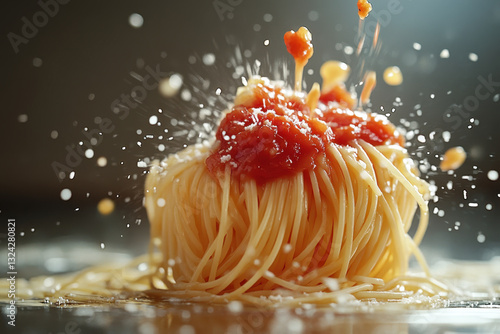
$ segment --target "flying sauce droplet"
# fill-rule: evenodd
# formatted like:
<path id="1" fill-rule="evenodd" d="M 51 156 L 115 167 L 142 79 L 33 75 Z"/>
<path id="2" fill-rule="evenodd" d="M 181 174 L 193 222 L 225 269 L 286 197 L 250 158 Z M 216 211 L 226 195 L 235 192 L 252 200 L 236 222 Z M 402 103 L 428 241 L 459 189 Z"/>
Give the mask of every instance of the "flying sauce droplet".
<path id="1" fill-rule="evenodd" d="M 375 49 L 377 45 L 379 36 L 380 34 L 380 22 L 377 22 L 377 24 L 374 35 L 373 40 L 373 48 Z"/>
<path id="2" fill-rule="evenodd" d="M 302 78 L 303 74 L 303 70 L 308 61 L 313 55 L 312 35 L 306 27 L 300 27 L 298 31 L 296 32 L 292 30 L 285 33 L 284 40 L 286 47 L 288 51 L 293 57 L 295 61 L 295 91 L 301 91 Z"/>
<path id="3" fill-rule="evenodd" d="M 308 106 L 311 112 L 311 117 L 315 116 L 314 115 L 314 110 L 316 109 L 321 93 L 319 83 L 315 82 L 312 87 L 306 98 L 306 103 Z"/>
<path id="4" fill-rule="evenodd" d="M 363 89 L 360 96 L 360 105 L 364 105 L 369 102 L 371 94 L 374 89 L 376 85 L 376 74 L 374 71 L 370 71 L 366 74 L 364 82 L 365 81 Z"/>
<path id="5" fill-rule="evenodd" d="M 383 74 L 383 78 L 386 83 L 391 86 L 397 86 L 402 84 L 403 80 L 403 76 L 401 71 L 399 67 L 395 66 L 390 67 L 386 68 Z"/>
<path id="6" fill-rule="evenodd" d="M 358 0 L 357 7 L 358 5 L 358 14 L 361 20 L 363 20 L 367 17 L 369 13 L 372 9 L 372 5 L 366 0 Z"/>
<path id="7" fill-rule="evenodd" d="M 443 171 L 455 170 L 457 169 L 465 162 L 466 158 L 466 153 L 465 151 L 462 147 L 458 146 L 449 149 L 446 151 L 440 164 L 440 169 Z"/>
<path id="8" fill-rule="evenodd" d="M 335 86 L 346 81 L 349 75 L 350 71 L 350 67 L 346 63 L 338 61 L 327 61 L 321 66 L 320 70 L 320 74 L 323 80 L 323 91 L 328 91 Z"/>
<path id="9" fill-rule="evenodd" d="M 101 215 L 108 215 L 114 211 L 115 206 L 114 202 L 110 199 L 109 198 L 105 198 L 101 200 L 100 200 L 97 207 L 98 210 Z"/>
<path id="10" fill-rule="evenodd" d="M 321 101 L 326 104 L 330 101 L 335 101 L 339 103 L 341 107 L 351 109 L 355 108 L 356 102 L 352 95 L 346 90 L 345 83 L 350 73 L 350 67 L 345 63 L 337 61 L 327 61 L 320 67 L 320 74 L 323 80 L 322 87 L 322 94 L 320 98 Z"/>

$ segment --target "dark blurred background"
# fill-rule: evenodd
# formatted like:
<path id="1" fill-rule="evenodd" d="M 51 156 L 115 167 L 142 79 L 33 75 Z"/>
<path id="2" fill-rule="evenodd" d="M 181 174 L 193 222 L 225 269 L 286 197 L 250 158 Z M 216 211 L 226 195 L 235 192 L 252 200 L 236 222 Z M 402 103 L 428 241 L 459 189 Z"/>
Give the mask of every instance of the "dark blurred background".
<path id="1" fill-rule="evenodd" d="M 307 67 L 305 78 L 308 88 L 319 79 L 319 68 L 324 60 L 335 59 L 351 64 L 355 73 L 365 59 L 365 68 L 376 70 L 379 80 L 372 98 L 372 110 L 390 114 L 393 122 L 417 130 L 409 149 L 421 165 L 424 176 L 435 183 L 438 201 L 430 203 L 432 214 L 422 249 L 431 262 L 444 258 L 482 260 L 498 255 L 500 248 L 500 187 L 495 170 L 500 170 L 500 110 L 500 48 L 497 33 L 500 29 L 500 1 L 432 0 L 372 1 L 374 8 L 364 26 L 369 41 L 377 19 L 381 23 L 380 50 L 378 56 L 368 56 L 366 47 L 361 58 L 355 56 L 358 21 L 356 1 L 272 1 L 226 0 L 204 1 L 69 1 L 10 1 L 1 12 L 1 132 L 2 158 L 0 178 L 0 212 L 3 227 L 9 218 L 16 219 L 18 264 L 25 267 L 27 276 L 40 272 L 70 270 L 99 261 L 110 254 L 140 254 L 147 250 L 148 224 L 142 201 L 145 166 L 154 158 L 161 158 L 196 140 L 199 129 L 209 130 L 217 120 L 217 115 L 240 83 L 245 64 L 260 60 L 262 74 L 283 73 L 283 63 L 292 70 L 293 64 L 282 42 L 283 32 L 306 25 L 313 34 L 315 53 Z M 469 155 L 465 163 L 453 176 L 433 169 L 446 149 L 455 146 L 463 146 Z M 404 83 L 394 88 L 382 81 L 384 68 L 395 65 L 401 67 Z M 99 214 L 97 204 L 103 198 L 112 198 L 117 208 L 109 215 Z M 6 251 L 5 228 L 0 233 L 1 254 Z M 78 252 L 86 249 L 84 259 L 74 260 Z"/>

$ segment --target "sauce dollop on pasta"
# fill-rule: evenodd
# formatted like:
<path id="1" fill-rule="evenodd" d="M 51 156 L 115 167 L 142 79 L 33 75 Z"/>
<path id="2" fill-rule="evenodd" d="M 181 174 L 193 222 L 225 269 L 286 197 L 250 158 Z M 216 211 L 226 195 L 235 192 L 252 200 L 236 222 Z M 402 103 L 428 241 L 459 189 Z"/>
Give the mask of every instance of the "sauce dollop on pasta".
<path id="1" fill-rule="evenodd" d="M 373 145 L 396 144 L 403 145 L 403 139 L 385 116 L 342 109 L 336 107 L 316 109 L 313 118 L 304 100 L 296 95 L 285 94 L 281 88 L 259 83 L 253 90 L 254 99 L 250 105 L 237 105 L 224 117 L 216 133 L 217 144 L 215 149 L 205 162 L 208 168 L 214 175 L 223 172 L 228 165 L 232 170 L 233 174 L 250 176 L 260 182 L 292 175 L 315 167 L 316 157 L 324 152 L 329 144 L 348 145 L 354 140 L 361 139 Z M 328 102 L 324 96 L 321 102 Z"/>

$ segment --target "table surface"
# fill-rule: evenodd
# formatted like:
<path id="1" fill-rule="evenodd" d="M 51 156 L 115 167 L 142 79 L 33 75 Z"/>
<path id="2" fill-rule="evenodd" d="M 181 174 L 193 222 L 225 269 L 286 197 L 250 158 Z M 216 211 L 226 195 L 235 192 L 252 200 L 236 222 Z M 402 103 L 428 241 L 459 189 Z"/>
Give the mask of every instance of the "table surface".
<path id="1" fill-rule="evenodd" d="M 8 332 L 27 333 L 40 333 L 40 329 L 48 333 L 231 333 L 373 333 L 500 333 L 500 301 L 494 301 L 473 302 L 451 304 L 448 308 L 409 311 L 397 310 L 345 312 L 326 309 L 307 308 L 266 310 L 251 308 L 244 308 L 238 312 L 232 312 L 225 306 L 190 304 L 183 305 L 165 302 L 160 305 L 149 305 L 141 303 L 120 303 L 110 306 L 57 307 L 19 303 L 15 329 L 3 322 L 0 327 L 10 327 Z M 2 309 L 7 308 L 4 303 Z"/>

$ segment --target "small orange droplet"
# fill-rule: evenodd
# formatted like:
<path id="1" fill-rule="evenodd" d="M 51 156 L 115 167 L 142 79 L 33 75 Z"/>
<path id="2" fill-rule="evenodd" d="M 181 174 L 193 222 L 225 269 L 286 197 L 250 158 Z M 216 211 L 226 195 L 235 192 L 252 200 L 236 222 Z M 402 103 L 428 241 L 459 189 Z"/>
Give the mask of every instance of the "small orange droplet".
<path id="1" fill-rule="evenodd" d="M 374 89 L 376 85 L 376 73 L 373 71 L 368 71 L 365 77 L 363 89 L 361 93 L 360 98 L 361 105 L 364 105 L 369 102 L 371 94 Z"/>
<path id="2" fill-rule="evenodd" d="M 350 71 L 350 67 L 346 64 L 342 62 L 338 61 L 327 61 L 321 66 L 320 70 L 320 74 L 323 80 L 322 88 L 324 92 L 331 90 L 335 86 L 336 86 L 340 83 L 344 83 L 347 79 L 349 75 Z"/>
<path id="3" fill-rule="evenodd" d="M 108 198 L 105 198 L 98 202 L 97 208 L 100 214 L 104 215 L 108 215 L 111 214 L 114 210 L 115 206 L 114 201 Z"/>
<path id="4" fill-rule="evenodd" d="M 358 0 L 357 7 L 358 5 L 358 13 L 361 20 L 365 19 L 368 15 L 368 14 L 372 9 L 372 5 L 366 0 Z"/>
<path id="5" fill-rule="evenodd" d="M 440 164 L 440 169 L 443 171 L 454 170 L 458 169 L 465 161 L 466 159 L 466 153 L 465 151 L 462 147 L 458 146 L 449 149 L 446 151 Z"/>
<path id="6" fill-rule="evenodd" d="M 386 68 L 383 74 L 384 81 L 389 85 L 392 86 L 396 86 L 402 84 L 403 80 L 403 76 L 401 71 L 399 67 L 395 66 L 390 67 Z"/>

